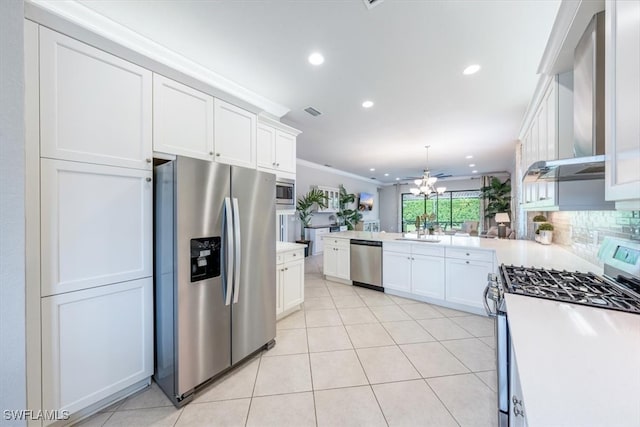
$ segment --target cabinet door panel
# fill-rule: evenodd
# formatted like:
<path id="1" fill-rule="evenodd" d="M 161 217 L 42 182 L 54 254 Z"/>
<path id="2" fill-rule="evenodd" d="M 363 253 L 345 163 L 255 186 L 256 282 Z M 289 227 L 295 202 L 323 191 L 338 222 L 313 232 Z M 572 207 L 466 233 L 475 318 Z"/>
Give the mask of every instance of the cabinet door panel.
<path id="1" fill-rule="evenodd" d="M 271 127 L 260 124 L 258 124 L 257 131 L 257 166 L 260 167 L 272 170 L 276 168 L 276 162 L 275 151 L 276 147 L 275 142 L 275 129 Z"/>
<path id="2" fill-rule="evenodd" d="M 295 306 L 304 302 L 304 260 L 284 264 L 283 281 L 283 310 L 287 310 Z"/>
<path id="3" fill-rule="evenodd" d="M 209 160 L 213 158 L 214 135 L 213 137 L 214 128 L 213 97 L 184 85 L 154 73 L 153 80 L 153 107 L 154 150 L 161 152 Z"/>
<path id="4" fill-rule="evenodd" d="M 275 148 L 275 157 L 276 167 L 279 171 L 291 173 L 296 173 L 296 137 L 287 133 L 277 130 L 276 129 Z"/>
<path id="5" fill-rule="evenodd" d="M 350 280 L 350 247 L 348 246 L 346 247 L 336 247 L 336 277 L 341 278 L 346 280 Z"/>
<path id="6" fill-rule="evenodd" d="M 482 294 L 486 285 L 488 273 L 492 273 L 493 264 L 489 262 L 477 261 L 469 261 L 446 258 L 446 283 L 445 296 L 447 301 L 458 303 L 483 309 Z"/>
<path id="7" fill-rule="evenodd" d="M 42 295 L 49 295 L 146 277 L 152 276 L 152 191 L 151 172 L 140 170 L 43 159 L 41 163 L 41 225 Z"/>
<path id="8" fill-rule="evenodd" d="M 413 261 L 411 267 L 411 275 L 412 293 L 438 299 L 444 299 L 445 295 L 445 262 L 443 257 L 435 257 L 429 256 L 413 255 Z"/>
<path id="9" fill-rule="evenodd" d="M 337 269 L 337 259 L 339 250 L 335 245 L 331 245 L 327 244 L 324 249 L 323 260 L 323 275 L 337 277 L 338 274 Z"/>
<path id="10" fill-rule="evenodd" d="M 607 156 L 606 167 L 606 200 L 640 200 L 640 119 L 640 81 L 638 77 L 640 73 L 640 4 L 636 1 L 607 1 L 606 6 L 607 44 L 605 49 L 606 61 L 606 152 Z"/>
<path id="11" fill-rule="evenodd" d="M 215 160 L 222 163 L 246 167 L 255 169 L 257 165 L 256 158 L 256 131 L 257 115 L 216 98 L 214 102 L 215 117 L 214 142 L 216 155 Z"/>
<path id="12" fill-rule="evenodd" d="M 42 384 L 43 408 L 76 412 L 152 375 L 153 371 L 153 282 L 151 278 L 138 280 L 42 298 Z"/>
<path id="13" fill-rule="evenodd" d="M 383 287 L 386 288 L 407 292 L 411 292 L 411 256 L 407 254 L 398 253 L 383 251 Z"/>
<path id="14" fill-rule="evenodd" d="M 284 282 L 284 277 L 283 279 L 284 271 L 284 266 L 281 264 L 276 267 L 277 276 L 276 297 L 276 315 L 277 315 L 283 312 L 283 293 L 282 289 Z"/>
<path id="15" fill-rule="evenodd" d="M 152 164 L 146 161 L 152 157 L 152 72 L 107 53 L 45 28 L 40 27 L 40 94 L 41 156 L 46 157 L 151 170 Z"/>

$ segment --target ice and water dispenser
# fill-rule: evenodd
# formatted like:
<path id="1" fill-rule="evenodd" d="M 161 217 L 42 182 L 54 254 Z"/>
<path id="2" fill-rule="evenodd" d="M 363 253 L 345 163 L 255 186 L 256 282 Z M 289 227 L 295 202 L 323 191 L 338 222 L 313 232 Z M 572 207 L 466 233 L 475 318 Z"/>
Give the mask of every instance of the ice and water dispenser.
<path id="1" fill-rule="evenodd" d="M 210 237 L 204 238 L 191 239 L 191 283 L 219 276 L 220 272 L 221 244 L 221 237 Z"/>

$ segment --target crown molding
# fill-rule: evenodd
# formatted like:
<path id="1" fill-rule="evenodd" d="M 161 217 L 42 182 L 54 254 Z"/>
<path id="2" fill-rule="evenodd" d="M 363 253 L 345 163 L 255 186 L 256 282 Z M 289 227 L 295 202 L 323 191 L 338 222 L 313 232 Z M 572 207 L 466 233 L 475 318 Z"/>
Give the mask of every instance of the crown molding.
<path id="1" fill-rule="evenodd" d="M 318 164 L 313 162 L 312 162 L 298 158 L 296 160 L 297 165 L 299 165 L 322 171 L 339 175 L 354 179 L 360 180 L 365 182 L 379 186 L 384 186 L 385 184 L 375 179 L 368 178 L 348 172 Z"/>
<path id="2" fill-rule="evenodd" d="M 261 114 L 258 117 L 258 123 L 262 123 L 266 125 L 271 126 L 275 128 L 294 135 L 297 136 L 302 133 L 302 131 L 287 125 L 267 115 Z"/>
<path id="3" fill-rule="evenodd" d="M 257 107 L 276 117 L 282 117 L 290 111 L 287 107 L 274 102 L 224 77 L 188 58 L 153 41 L 73 0 L 65 1 L 25 0 L 26 3 L 77 25 L 89 31 L 125 47 L 198 80 L 232 96 Z"/>

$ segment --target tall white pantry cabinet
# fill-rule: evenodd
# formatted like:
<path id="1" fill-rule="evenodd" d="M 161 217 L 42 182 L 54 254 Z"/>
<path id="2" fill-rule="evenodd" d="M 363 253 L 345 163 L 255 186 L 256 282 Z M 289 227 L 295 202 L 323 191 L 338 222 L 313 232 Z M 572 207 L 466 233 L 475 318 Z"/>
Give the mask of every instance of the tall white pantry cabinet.
<path id="1" fill-rule="evenodd" d="M 39 182 L 31 186 L 33 204 L 39 206 L 40 252 L 41 388 L 41 408 L 49 410 L 66 410 L 74 414 L 137 383 L 147 381 L 153 372 L 152 219 L 152 72 L 59 33 L 27 21 L 25 28 L 26 83 L 28 164 L 38 164 Z"/>

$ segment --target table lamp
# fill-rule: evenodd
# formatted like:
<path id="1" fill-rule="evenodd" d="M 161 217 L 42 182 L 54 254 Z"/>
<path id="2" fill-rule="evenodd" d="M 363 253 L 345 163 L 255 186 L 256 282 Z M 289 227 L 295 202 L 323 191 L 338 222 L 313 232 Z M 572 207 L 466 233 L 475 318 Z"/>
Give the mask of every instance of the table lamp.
<path id="1" fill-rule="evenodd" d="M 510 219 L 508 213 L 504 212 L 500 213 L 496 213 L 495 218 L 496 223 L 498 223 L 498 238 L 506 238 L 506 227 L 505 223 L 510 223 Z"/>

